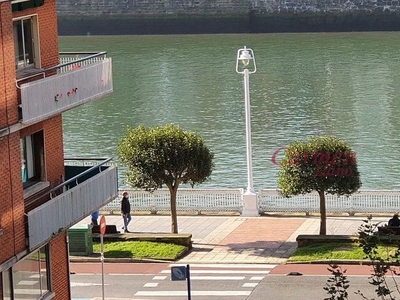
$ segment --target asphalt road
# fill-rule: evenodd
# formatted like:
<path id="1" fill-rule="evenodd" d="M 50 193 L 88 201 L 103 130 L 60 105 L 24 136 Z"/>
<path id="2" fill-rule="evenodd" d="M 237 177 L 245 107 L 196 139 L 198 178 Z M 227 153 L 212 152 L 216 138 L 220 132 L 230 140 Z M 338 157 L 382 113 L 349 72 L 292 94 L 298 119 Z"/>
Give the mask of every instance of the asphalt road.
<path id="1" fill-rule="evenodd" d="M 255 265 L 192 265 L 190 269 L 190 278 L 191 298 L 198 300 L 254 300 L 258 299 L 291 300 L 300 300 L 311 299 L 322 300 L 328 297 L 327 293 L 323 289 L 329 276 L 323 275 L 310 275 L 290 276 L 274 271 L 275 266 Z M 188 290 L 187 281 L 171 281 L 171 266 L 167 264 L 151 265 L 147 269 L 145 263 L 135 268 L 131 266 L 129 273 L 116 271 L 104 275 L 104 293 L 105 299 L 119 300 L 138 299 L 157 300 L 188 299 Z M 102 300 L 101 273 L 89 273 L 77 272 L 71 275 L 71 291 L 74 299 L 97 300 Z M 350 284 L 349 299 L 363 299 L 354 293 L 360 289 L 368 299 L 375 297 L 374 289 L 368 282 L 368 275 L 349 275 Z M 119 269 L 123 272 L 122 264 Z M 279 270 L 280 265 L 275 269 Z"/>

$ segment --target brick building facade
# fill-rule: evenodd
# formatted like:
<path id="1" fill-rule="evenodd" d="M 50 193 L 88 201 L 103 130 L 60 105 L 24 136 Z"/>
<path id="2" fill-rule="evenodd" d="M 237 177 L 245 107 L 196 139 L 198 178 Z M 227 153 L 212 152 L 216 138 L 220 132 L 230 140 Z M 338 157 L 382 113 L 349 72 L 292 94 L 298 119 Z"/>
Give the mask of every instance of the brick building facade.
<path id="1" fill-rule="evenodd" d="M 76 55 L 61 66 L 58 45 L 56 0 L 20 0 L 14 1 L 0 0 L 0 217 L 0 300 L 21 299 L 22 294 L 31 299 L 70 299 L 67 229 L 117 196 L 117 173 L 115 167 L 109 164 L 99 168 L 102 163 L 93 162 L 99 171 L 93 171 L 83 176 L 78 172 L 65 167 L 63 144 L 62 112 L 112 92 L 111 60 L 103 54 L 80 58 Z M 89 188 L 95 188 L 103 185 L 102 195 L 96 196 L 83 192 Z M 87 81 L 81 80 L 94 72 L 101 75 L 97 78 L 93 76 Z M 91 90 L 82 93 L 79 84 L 83 84 Z M 72 64 L 82 66 L 78 69 L 72 68 Z M 69 177 L 74 177 L 73 183 L 69 182 Z M 72 214 L 66 214 L 65 210 L 70 210 Z M 88 177 L 96 180 L 88 182 Z"/>

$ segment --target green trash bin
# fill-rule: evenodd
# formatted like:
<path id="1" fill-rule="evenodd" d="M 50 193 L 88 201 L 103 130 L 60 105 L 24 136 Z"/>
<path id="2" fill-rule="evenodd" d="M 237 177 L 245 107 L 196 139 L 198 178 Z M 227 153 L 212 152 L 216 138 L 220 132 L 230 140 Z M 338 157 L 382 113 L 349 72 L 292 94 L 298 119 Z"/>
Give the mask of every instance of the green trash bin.
<path id="1" fill-rule="evenodd" d="M 91 231 L 92 226 L 88 224 L 78 224 L 73 226 L 68 229 L 69 249 L 70 255 L 84 255 L 88 256 L 93 254 L 93 250 L 92 229 Z"/>

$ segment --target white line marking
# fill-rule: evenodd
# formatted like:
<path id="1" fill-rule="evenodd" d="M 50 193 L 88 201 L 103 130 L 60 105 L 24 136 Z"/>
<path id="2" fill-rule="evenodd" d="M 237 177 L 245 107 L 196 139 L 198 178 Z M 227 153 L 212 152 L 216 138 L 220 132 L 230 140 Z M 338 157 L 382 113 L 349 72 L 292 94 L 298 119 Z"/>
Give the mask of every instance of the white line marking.
<path id="1" fill-rule="evenodd" d="M 254 276 L 249 279 L 250 280 L 255 280 L 260 281 L 265 278 L 263 277 L 265 276 Z"/>
<path id="2" fill-rule="evenodd" d="M 257 283 L 245 283 L 241 286 L 245 288 L 248 287 L 253 288 L 257 286 L 259 284 Z"/>
<path id="3" fill-rule="evenodd" d="M 134 276 L 143 275 L 147 275 L 145 274 L 128 274 L 114 273 L 110 273 L 107 275 L 118 276 L 125 276 L 123 277 L 130 276 Z M 101 273 L 97 273 L 99 274 L 95 274 L 97 275 L 101 275 Z M 148 274 L 151 275 L 153 274 Z"/>
<path id="4" fill-rule="evenodd" d="M 193 280 L 244 280 L 245 278 L 245 276 L 190 276 L 190 279 Z"/>
<path id="5" fill-rule="evenodd" d="M 201 267 L 214 268 L 236 268 L 263 269 L 267 268 L 268 269 L 272 269 L 276 267 L 278 265 L 272 264 L 189 264 L 190 267 L 193 267 L 197 268 Z M 168 266 L 182 266 L 182 264 L 171 264 Z"/>
<path id="6" fill-rule="evenodd" d="M 148 283 L 144 284 L 143 288 L 144 287 L 157 287 L 159 283 Z"/>
<path id="7" fill-rule="evenodd" d="M 165 280 L 167 277 L 168 276 L 154 276 L 152 280 Z"/>
<path id="8" fill-rule="evenodd" d="M 191 295 L 194 296 L 247 296 L 251 294 L 251 291 L 191 291 Z M 133 296 L 156 296 L 177 297 L 187 297 L 189 292 L 185 291 L 139 291 Z"/>
<path id="9" fill-rule="evenodd" d="M 71 287 L 76 287 L 91 286 L 100 286 L 103 284 L 99 283 L 85 283 L 75 282 L 71 282 Z M 109 284 L 104 284 L 105 286 L 107 285 L 111 285 Z"/>
<path id="10" fill-rule="evenodd" d="M 14 294 L 23 295 L 37 295 L 38 291 L 37 289 L 14 289 Z"/>
<path id="11" fill-rule="evenodd" d="M 16 284 L 19 285 L 26 285 L 30 286 L 34 285 L 38 283 L 38 281 L 33 281 L 24 280 L 20 281 Z"/>
<path id="12" fill-rule="evenodd" d="M 190 274 L 210 274 L 208 273 L 215 274 L 269 274 L 269 271 L 265 270 L 265 271 L 256 270 L 252 271 L 248 270 L 190 270 Z M 162 270 L 161 273 L 171 273 L 171 271 L 169 270 Z"/>

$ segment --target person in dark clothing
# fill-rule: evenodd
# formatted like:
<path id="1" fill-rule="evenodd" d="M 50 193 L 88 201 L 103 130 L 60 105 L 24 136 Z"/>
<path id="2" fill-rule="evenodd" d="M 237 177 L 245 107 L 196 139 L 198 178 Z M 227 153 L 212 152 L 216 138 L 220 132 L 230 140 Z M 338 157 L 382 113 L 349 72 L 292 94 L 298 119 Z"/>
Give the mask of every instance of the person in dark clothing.
<path id="1" fill-rule="evenodd" d="M 398 214 L 394 214 L 392 218 L 388 221 L 388 226 L 392 226 L 399 227 L 400 225 L 400 220 Z"/>
<path id="2" fill-rule="evenodd" d="M 129 233 L 128 226 L 131 220 L 130 207 L 130 203 L 128 197 L 128 192 L 125 191 L 123 194 L 123 197 L 121 201 L 121 213 L 123 218 L 124 226 L 122 229 L 123 229 L 125 233 Z"/>
<path id="3" fill-rule="evenodd" d="M 98 225 L 98 223 L 99 211 L 94 212 L 91 216 L 91 219 L 92 225 Z"/>

